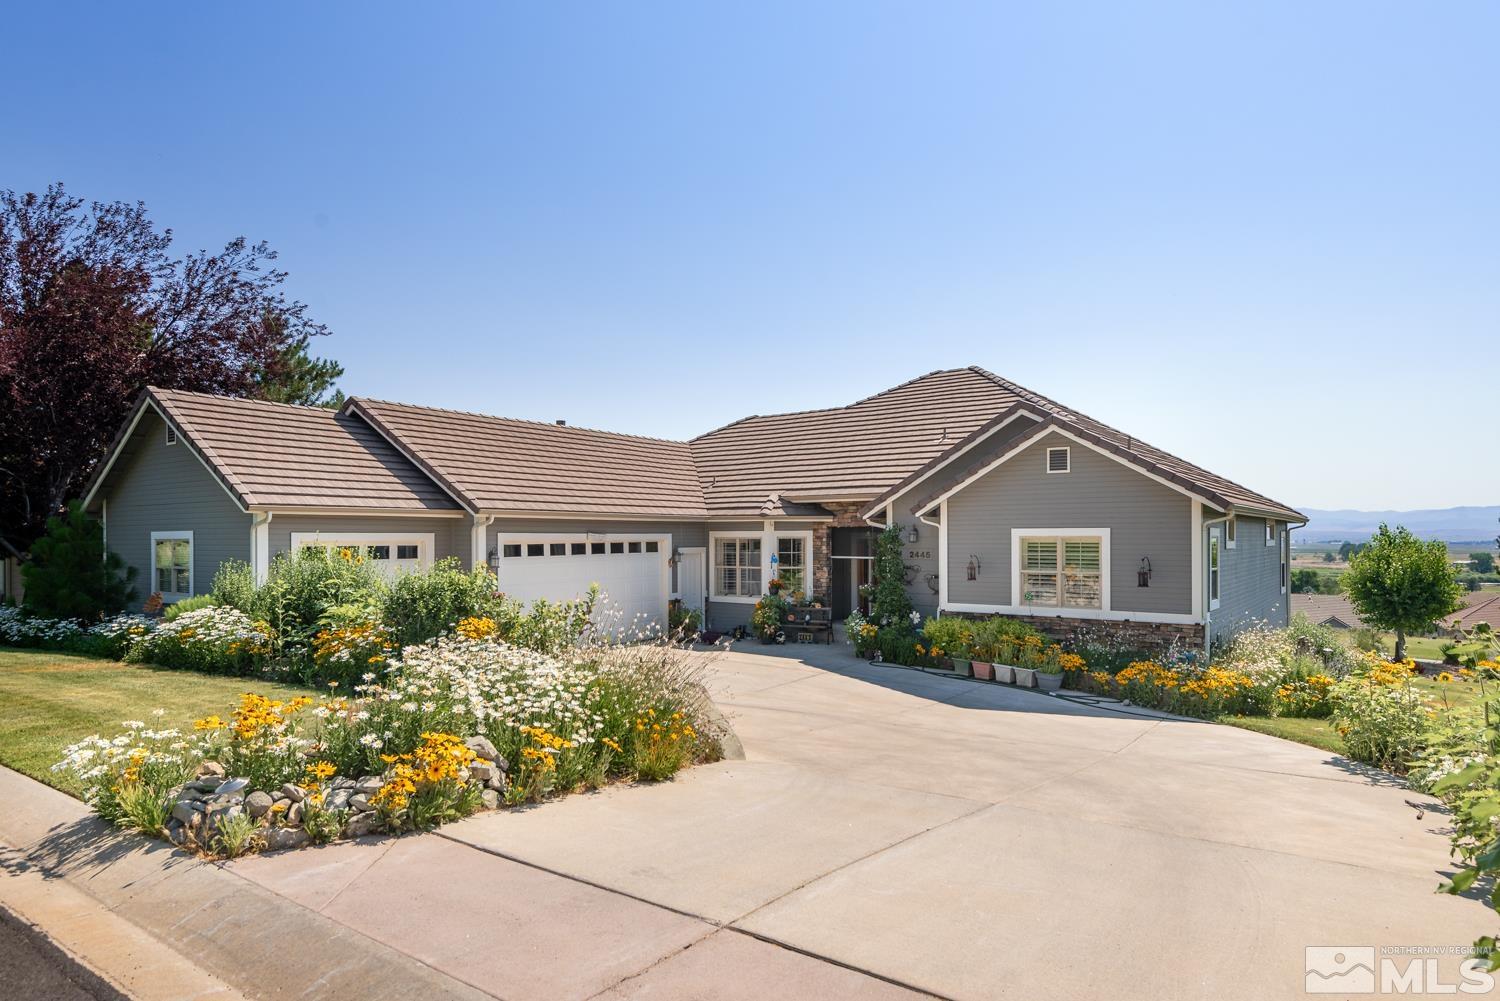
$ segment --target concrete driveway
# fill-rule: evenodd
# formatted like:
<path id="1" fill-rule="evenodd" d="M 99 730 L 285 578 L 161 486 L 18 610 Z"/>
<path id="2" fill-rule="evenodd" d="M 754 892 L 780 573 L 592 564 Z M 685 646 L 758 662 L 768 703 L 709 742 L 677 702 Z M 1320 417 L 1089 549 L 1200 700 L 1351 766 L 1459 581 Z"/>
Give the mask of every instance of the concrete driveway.
<path id="1" fill-rule="evenodd" d="M 1481 902 L 1433 894 L 1448 859 L 1443 817 L 1394 781 L 1317 750 L 1233 728 L 1180 720 L 1133 717 L 1031 693 L 859 662 L 839 648 L 748 649 L 712 661 L 710 686 L 743 742 L 748 758 L 695 770 L 672 783 L 571 798 L 539 810 L 486 815 L 443 830 L 451 838 L 937 995 L 964 998 L 1265 998 L 1303 995 L 1307 946 L 1465 946 L 1496 923 Z M 1457 957 L 1441 964 L 1453 978 Z"/>
<path id="2" fill-rule="evenodd" d="M 711 689 L 741 738 L 747 757 L 691 770 L 668 784 L 617 787 L 532 808 L 482 815 L 426 835 L 250 858 L 226 868 L 254 885 L 254 897 L 214 884 L 212 892 L 279 917 L 245 922 L 243 941 L 222 928 L 203 936 L 159 906 L 137 908 L 162 924 L 150 929 L 233 978 L 249 949 L 282 956 L 314 934 L 336 935 L 391 958 L 313 977 L 295 964 L 275 963 L 285 997 L 377 997 L 344 982 L 351 969 L 379 974 L 393 998 L 405 992 L 393 969 L 435 997 L 668 999 L 863 998 L 1275 998 L 1304 996 L 1306 947 L 1454 947 L 1438 964 L 1449 984 L 1469 943 L 1497 923 L 1482 902 L 1434 894 L 1448 857 L 1442 815 L 1391 779 L 1310 748 L 1223 726 L 1102 710 L 1033 693 L 859 662 L 841 648 L 752 648 L 706 660 Z M 168 900 L 188 893 L 164 880 L 156 892 Z M 133 887 L 98 887 L 93 892 L 130 896 Z"/>

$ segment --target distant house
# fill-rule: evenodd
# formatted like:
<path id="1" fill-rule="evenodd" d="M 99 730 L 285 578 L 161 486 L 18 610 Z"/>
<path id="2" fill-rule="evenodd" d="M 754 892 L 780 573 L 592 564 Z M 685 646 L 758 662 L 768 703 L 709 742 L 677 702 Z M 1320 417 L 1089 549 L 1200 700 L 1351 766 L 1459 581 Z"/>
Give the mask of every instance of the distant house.
<path id="1" fill-rule="evenodd" d="M 1464 597 L 1467 603 L 1465 608 L 1443 620 L 1442 625 L 1444 629 L 1455 631 L 1472 629 L 1476 625 L 1483 622 L 1500 632 L 1500 592 L 1490 590 L 1470 593 Z"/>
<path id="2" fill-rule="evenodd" d="M 1292 594 L 1291 599 L 1291 612 L 1294 616 L 1299 613 L 1305 614 L 1313 624 L 1330 626 L 1334 628 L 1347 629 L 1363 628 L 1364 624 L 1354 609 L 1351 600 L 1341 595 L 1303 594 Z"/>

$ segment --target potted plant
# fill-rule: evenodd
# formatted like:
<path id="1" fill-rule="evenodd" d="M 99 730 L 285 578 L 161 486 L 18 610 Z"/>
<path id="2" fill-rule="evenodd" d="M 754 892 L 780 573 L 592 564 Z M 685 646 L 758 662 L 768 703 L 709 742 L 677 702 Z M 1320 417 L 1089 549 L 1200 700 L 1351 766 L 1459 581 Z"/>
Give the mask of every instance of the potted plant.
<path id="1" fill-rule="evenodd" d="M 787 602 L 777 594 L 766 594 L 758 601 L 751 616 L 751 624 L 763 643 L 774 643 L 788 612 Z"/>
<path id="2" fill-rule="evenodd" d="M 976 660 L 971 662 L 972 676 L 979 680 L 990 681 L 995 680 L 995 671 L 993 663 Z"/>

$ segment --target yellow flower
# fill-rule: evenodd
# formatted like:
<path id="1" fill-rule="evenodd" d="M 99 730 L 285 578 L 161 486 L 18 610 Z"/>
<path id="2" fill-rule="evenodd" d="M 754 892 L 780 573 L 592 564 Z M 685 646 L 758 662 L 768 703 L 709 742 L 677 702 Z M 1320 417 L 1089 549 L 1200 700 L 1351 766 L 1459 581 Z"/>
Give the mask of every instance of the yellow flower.
<path id="1" fill-rule="evenodd" d="M 1452 682 L 1456 679 L 1453 674 L 1447 671 L 1442 671 L 1436 677 L 1436 681 L 1446 684 Z"/>
<path id="2" fill-rule="evenodd" d="M 193 725 L 195 730 L 206 731 L 214 731 L 225 728 L 228 724 L 215 714 L 210 716 L 196 720 Z"/>

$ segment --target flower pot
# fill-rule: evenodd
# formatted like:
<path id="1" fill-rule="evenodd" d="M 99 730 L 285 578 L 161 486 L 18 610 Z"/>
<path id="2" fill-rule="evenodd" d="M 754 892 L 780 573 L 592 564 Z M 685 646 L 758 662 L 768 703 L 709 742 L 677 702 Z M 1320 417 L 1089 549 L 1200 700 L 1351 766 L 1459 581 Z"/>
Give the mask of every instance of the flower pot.
<path id="1" fill-rule="evenodd" d="M 1014 683 L 1021 687 L 1031 688 L 1036 687 L 1036 680 L 1037 672 L 1033 669 L 1018 667 L 1012 668 L 1015 678 Z"/>
<path id="2" fill-rule="evenodd" d="M 989 681 L 994 679 L 994 666 L 986 662 L 974 661 L 972 664 L 974 678 L 981 680 Z"/>
<path id="3" fill-rule="evenodd" d="M 1013 667 L 999 663 L 995 663 L 992 665 L 994 680 L 1001 683 L 1009 684 L 1014 683 L 1015 679 Z"/>
<path id="4" fill-rule="evenodd" d="M 1042 672 L 1036 672 L 1035 677 L 1036 687 L 1042 691 L 1053 692 L 1061 688 L 1064 675 L 1060 672 L 1053 674 Z"/>

